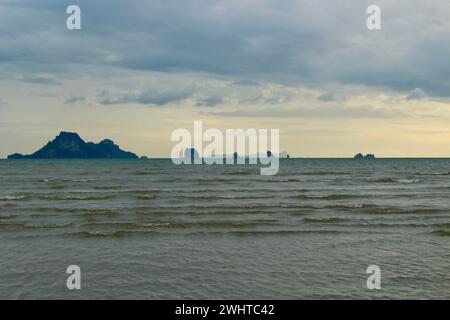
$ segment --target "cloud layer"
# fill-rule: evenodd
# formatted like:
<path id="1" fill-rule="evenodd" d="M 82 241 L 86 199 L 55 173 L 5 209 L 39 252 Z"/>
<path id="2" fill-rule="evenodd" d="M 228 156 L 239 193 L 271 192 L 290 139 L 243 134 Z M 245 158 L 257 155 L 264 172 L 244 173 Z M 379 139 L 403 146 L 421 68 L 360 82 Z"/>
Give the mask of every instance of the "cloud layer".
<path id="1" fill-rule="evenodd" d="M 140 71 L 185 72 L 200 72 L 217 76 L 230 77 L 241 83 L 262 80 L 278 83 L 309 83 L 318 84 L 332 82 L 345 84 L 375 86 L 406 92 L 418 87 L 432 96 L 450 96 L 450 91 L 450 42 L 443 40 L 450 37 L 450 3 L 446 1 L 377 1 L 382 10 L 382 31 L 368 31 L 365 24 L 366 10 L 371 1 L 343 2 L 338 0 L 311 1 L 243 0 L 216 1 L 212 0 L 170 1 L 156 0 L 104 1 L 77 1 L 82 10 L 82 31 L 68 31 L 65 26 L 65 1 L 52 0 L 17 0 L 1 2 L 0 64 L 6 64 L 27 81 L 54 84 L 54 80 L 33 75 L 38 72 L 51 74 L 72 72 L 74 66 L 93 68 L 107 66 Z M 165 103 L 166 97 L 158 97 L 155 104 Z"/>

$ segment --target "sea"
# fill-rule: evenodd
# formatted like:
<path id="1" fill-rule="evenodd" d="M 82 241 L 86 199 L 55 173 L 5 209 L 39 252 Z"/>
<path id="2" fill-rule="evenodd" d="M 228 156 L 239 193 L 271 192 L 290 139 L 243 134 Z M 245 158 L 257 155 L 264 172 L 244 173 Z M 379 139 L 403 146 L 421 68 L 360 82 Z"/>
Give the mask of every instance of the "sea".
<path id="1" fill-rule="evenodd" d="M 0 160 L 0 299 L 450 299 L 450 159 L 380 159 L 361 161 L 349 159 L 281 159 L 278 176 L 261 176 L 258 165 L 174 165 L 170 159 L 147 160 Z M 67 268 L 74 265 L 80 268 L 81 289 L 69 290 Z M 372 275 L 370 265 L 379 269 L 379 289 L 368 286 Z"/>

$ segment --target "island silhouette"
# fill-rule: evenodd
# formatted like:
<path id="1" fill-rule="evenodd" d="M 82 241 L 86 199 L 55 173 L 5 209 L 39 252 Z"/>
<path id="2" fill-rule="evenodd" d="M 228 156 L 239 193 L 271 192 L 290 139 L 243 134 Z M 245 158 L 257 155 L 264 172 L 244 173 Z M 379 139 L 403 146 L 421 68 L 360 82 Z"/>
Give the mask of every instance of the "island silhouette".
<path id="1" fill-rule="evenodd" d="M 358 160 L 372 160 L 376 158 L 374 154 L 369 154 L 363 155 L 362 153 L 359 153 L 353 157 L 355 158 L 353 159 Z"/>
<path id="2" fill-rule="evenodd" d="M 53 140 L 48 142 L 43 148 L 29 155 L 24 155 L 17 153 L 8 156 L 8 159 L 138 159 L 138 156 L 134 153 L 122 150 L 111 139 L 105 139 L 98 143 L 86 142 L 76 133 L 63 131 Z"/>

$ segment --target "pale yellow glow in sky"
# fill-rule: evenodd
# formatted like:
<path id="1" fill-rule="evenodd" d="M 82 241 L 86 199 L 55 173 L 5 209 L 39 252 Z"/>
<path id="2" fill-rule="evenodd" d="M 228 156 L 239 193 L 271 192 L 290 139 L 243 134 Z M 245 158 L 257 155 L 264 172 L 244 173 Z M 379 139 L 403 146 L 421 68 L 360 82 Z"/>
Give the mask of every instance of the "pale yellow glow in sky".
<path id="1" fill-rule="evenodd" d="M 205 128 L 218 128 L 224 131 L 228 128 L 257 128 L 280 129 L 280 149 L 296 157 L 350 157 L 359 152 L 374 153 L 379 157 L 450 157 L 450 106 L 448 101 L 434 101 L 430 99 L 408 100 L 405 96 L 398 93 L 360 87 L 330 85 L 322 88 L 311 88 L 299 86 L 284 87 L 267 84 L 258 89 L 267 97 L 288 95 L 290 99 L 279 99 L 277 103 L 245 102 L 239 101 L 238 96 L 246 96 L 247 87 L 231 88 L 228 92 L 229 99 L 211 108 L 194 105 L 193 99 L 188 98 L 162 106 L 156 106 L 133 103 L 102 105 L 98 100 L 98 89 L 106 84 L 93 79 L 65 80 L 61 85 L 47 85 L 31 84 L 14 81 L 0 81 L 1 97 L 9 103 L 0 105 L 0 157 L 4 158 L 13 152 L 32 153 L 54 137 L 61 131 L 74 131 L 79 133 L 84 140 L 96 142 L 109 137 L 126 150 L 153 157 L 169 157 L 174 143 L 170 141 L 171 132 L 179 127 L 193 130 L 193 120 L 203 120 Z M 212 86 L 226 88 L 231 85 L 226 80 L 211 80 L 192 75 L 196 86 Z M 144 74 L 127 80 L 130 86 L 153 81 Z M 65 104 L 64 99 L 75 92 L 87 98 L 74 104 Z M 341 93 L 332 101 L 321 101 L 318 97 L 329 91 Z"/>

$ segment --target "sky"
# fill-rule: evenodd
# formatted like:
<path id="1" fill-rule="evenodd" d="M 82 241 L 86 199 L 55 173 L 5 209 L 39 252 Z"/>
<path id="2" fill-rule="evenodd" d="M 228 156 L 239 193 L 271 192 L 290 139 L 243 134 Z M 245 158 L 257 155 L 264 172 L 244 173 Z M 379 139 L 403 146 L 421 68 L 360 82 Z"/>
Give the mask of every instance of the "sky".
<path id="1" fill-rule="evenodd" d="M 179 127 L 193 130 L 193 120 L 203 120 L 204 128 L 280 129 L 280 148 L 297 157 L 350 157 L 358 153 L 374 153 L 380 157 L 450 157 L 450 2 L 446 0 L 370 0 L 222 0 L 89 0 L 85 1 L 45 0 L 0 0 L 0 159 L 14 152 L 33 153 L 61 131 L 76 131 L 84 140 L 97 142 L 109 137 L 126 150 L 153 157 L 168 157 L 175 143 L 170 141 L 171 132 Z M 382 30 L 368 30 L 366 8 L 374 3 L 381 8 Z M 81 8 L 81 30 L 68 30 L 66 8 L 73 3 Z"/>

